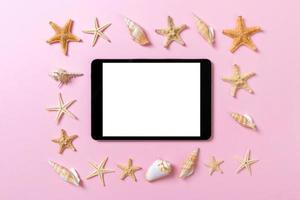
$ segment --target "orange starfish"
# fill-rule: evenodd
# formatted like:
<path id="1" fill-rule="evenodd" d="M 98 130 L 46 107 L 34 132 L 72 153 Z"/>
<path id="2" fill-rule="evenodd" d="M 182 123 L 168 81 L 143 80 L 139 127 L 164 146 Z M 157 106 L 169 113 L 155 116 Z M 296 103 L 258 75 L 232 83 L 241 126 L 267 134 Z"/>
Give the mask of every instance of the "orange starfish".
<path id="1" fill-rule="evenodd" d="M 56 43 L 60 43 L 62 48 L 65 55 L 67 55 L 68 49 L 68 43 L 71 42 L 80 42 L 81 40 L 81 39 L 71 33 L 72 25 L 73 21 L 71 19 L 65 24 L 66 25 L 62 28 L 53 22 L 51 20 L 49 23 L 54 30 L 55 31 L 55 35 L 46 42 L 50 44 Z"/>
<path id="2" fill-rule="evenodd" d="M 253 50 L 256 51 L 257 49 L 255 45 L 251 39 L 251 36 L 258 32 L 260 32 L 262 31 L 260 27 L 256 26 L 252 27 L 246 27 L 244 20 L 241 15 L 237 19 L 236 24 L 236 28 L 234 29 L 227 29 L 223 30 L 223 34 L 233 39 L 233 43 L 231 48 L 230 50 L 233 54 L 240 46 L 244 45 Z"/>

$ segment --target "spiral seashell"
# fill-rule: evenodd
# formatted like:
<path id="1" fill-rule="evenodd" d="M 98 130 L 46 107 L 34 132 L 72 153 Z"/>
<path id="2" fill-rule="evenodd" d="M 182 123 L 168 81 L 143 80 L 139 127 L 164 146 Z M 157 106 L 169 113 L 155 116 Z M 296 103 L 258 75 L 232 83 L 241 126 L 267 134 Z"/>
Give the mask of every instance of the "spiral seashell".
<path id="1" fill-rule="evenodd" d="M 49 74 L 49 76 L 53 78 L 56 81 L 60 82 L 59 87 L 60 87 L 65 84 L 67 84 L 74 78 L 81 76 L 83 76 L 83 74 L 79 73 L 70 73 L 63 69 L 58 69 Z"/>
<path id="2" fill-rule="evenodd" d="M 257 129 L 255 124 L 250 116 L 246 114 L 242 115 L 237 113 L 233 113 L 229 114 L 231 115 L 233 119 L 239 123 L 241 125 L 247 128 L 249 128 L 255 130 Z"/>
<path id="3" fill-rule="evenodd" d="M 184 162 L 179 175 L 179 178 L 185 178 L 193 174 L 198 158 L 199 150 L 199 148 L 195 149 L 197 150 L 192 151 L 192 153 L 186 158 L 185 162 Z"/>
<path id="4" fill-rule="evenodd" d="M 73 168 L 70 169 L 70 170 L 52 161 L 48 161 L 48 162 L 52 167 L 57 174 L 65 181 L 74 185 L 79 186 L 80 182 L 80 179 L 75 169 Z"/>
<path id="5" fill-rule="evenodd" d="M 125 17 L 125 21 L 129 30 L 131 36 L 134 41 L 141 45 L 146 45 L 150 44 L 150 41 L 149 41 L 147 36 L 145 32 L 142 27 L 137 24 L 131 20 L 129 18 Z"/>

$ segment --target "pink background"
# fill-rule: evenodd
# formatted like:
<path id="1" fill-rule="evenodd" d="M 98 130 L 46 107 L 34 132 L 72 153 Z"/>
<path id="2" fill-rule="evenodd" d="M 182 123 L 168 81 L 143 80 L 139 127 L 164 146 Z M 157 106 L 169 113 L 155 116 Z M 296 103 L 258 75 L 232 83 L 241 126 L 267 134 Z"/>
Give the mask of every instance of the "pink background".
<path id="1" fill-rule="evenodd" d="M 300 136 L 297 124 L 299 120 L 300 85 L 298 59 L 300 50 L 299 1 L 295 0 L 279 1 L 263 1 L 259 0 L 245 1 L 232 0 L 220 1 L 213 0 L 207 1 L 199 0 L 183 1 L 177 0 L 153 1 L 128 0 L 124 1 L 98 0 L 75 1 L 71 0 L 33 1 L 35 0 L 20 1 L 13 0 L 1 3 L 0 22 L 1 27 L 0 53 L 1 57 L 0 114 L 0 150 L 1 154 L 0 165 L 0 199 L 73 199 L 146 199 L 222 199 L 265 200 L 269 199 L 284 200 L 299 199 L 300 155 Z M 177 142 L 95 142 L 90 136 L 90 62 L 96 58 L 210 58 L 214 64 L 214 82 L 213 121 L 214 137 L 211 141 Z M 53 171 L 47 163 L 48 158 L 66 166 L 76 168 L 83 179 L 91 172 L 88 161 L 98 162 L 106 156 L 110 156 L 106 167 L 116 169 L 116 173 L 106 175 L 107 188 L 100 186 L 98 177 L 84 182 L 84 187 L 78 188 L 63 182 Z M 134 158 L 134 163 L 146 169 L 156 158 L 163 158 L 169 160 L 176 166 L 175 173 L 170 177 L 154 183 L 147 183 L 143 177 L 145 170 L 136 173 L 139 182 L 133 183 L 129 178 L 124 181 L 119 180 L 120 171 L 116 167 L 116 163 L 126 163 L 129 157 Z M 258 54 L 244 47 L 233 54 L 228 51 L 232 40 L 220 33 L 225 28 L 233 28 L 238 15 L 245 16 L 247 26 L 260 25 L 265 32 L 254 35 L 253 39 L 259 50 Z M 61 26 L 70 18 L 74 20 L 73 33 L 83 39 L 83 43 L 71 43 L 68 57 L 63 55 L 59 45 L 48 45 L 45 41 L 54 34 L 48 23 L 51 19 Z M 222 81 L 220 77 L 231 75 L 232 67 L 235 63 L 240 65 L 243 72 L 256 72 L 257 76 L 248 82 L 255 91 L 254 96 L 240 90 L 237 100 L 230 96 L 230 86 Z M 186 43 L 186 48 L 173 43 L 169 51 L 162 47 L 163 38 L 155 33 L 153 29 L 166 27 L 166 15 L 171 15 L 177 25 L 186 23 L 190 28 L 182 33 L 182 37 Z M 124 15 L 136 21 L 145 28 L 153 44 L 150 48 L 141 47 L 131 41 L 123 20 Z M 78 122 L 66 116 L 58 127 L 55 122 L 55 113 L 46 112 L 44 108 L 56 105 L 60 91 L 66 101 L 74 99 L 79 100 L 70 108 L 79 118 Z M 178 169 L 186 155 L 197 147 L 201 148 L 199 164 L 195 175 L 184 181 L 177 179 Z M 216 48 L 212 48 L 197 34 L 191 13 L 195 13 L 216 29 Z M 71 85 L 58 89 L 57 84 L 46 75 L 60 66 L 70 71 L 82 72 L 86 75 L 75 80 Z M 113 43 L 99 40 L 95 48 L 91 48 L 92 36 L 83 34 L 82 30 L 91 28 L 96 15 L 101 24 L 112 22 L 112 26 L 105 31 Z M 79 151 L 73 152 L 68 150 L 62 155 L 57 154 L 58 146 L 52 143 L 51 139 L 58 137 L 61 128 L 65 129 L 71 134 L 76 133 L 80 137 L 73 143 Z M 234 174 L 238 164 L 234 157 L 243 155 L 248 148 L 252 149 L 254 159 L 260 159 L 259 163 L 253 165 L 253 177 L 245 171 L 238 175 Z M 255 119 L 260 131 L 256 133 L 241 127 L 232 120 L 228 114 L 232 111 L 250 114 Z M 224 174 L 216 174 L 212 177 L 208 176 L 208 170 L 203 164 L 213 155 L 226 161 L 222 166 Z"/>

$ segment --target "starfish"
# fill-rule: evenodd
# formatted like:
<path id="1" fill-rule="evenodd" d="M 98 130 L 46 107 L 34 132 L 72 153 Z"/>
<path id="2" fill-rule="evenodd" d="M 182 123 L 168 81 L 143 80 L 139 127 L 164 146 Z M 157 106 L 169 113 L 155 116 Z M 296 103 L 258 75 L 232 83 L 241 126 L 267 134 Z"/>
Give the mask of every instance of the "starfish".
<path id="1" fill-rule="evenodd" d="M 75 100 L 73 100 L 67 103 L 63 103 L 65 102 L 63 101 L 61 93 L 59 93 L 59 105 L 56 107 L 51 108 L 47 108 L 48 111 L 56 111 L 57 113 L 56 120 L 58 124 L 65 113 L 66 114 L 75 119 L 78 119 L 73 113 L 68 110 L 69 107 L 75 102 L 77 101 Z"/>
<path id="2" fill-rule="evenodd" d="M 113 171 L 115 170 L 106 169 L 104 168 L 106 163 L 108 159 L 108 157 L 104 160 L 98 165 L 91 163 L 89 163 L 91 166 L 92 167 L 95 169 L 91 174 L 87 176 L 87 179 L 89 179 L 96 176 L 99 176 L 100 180 L 103 185 L 104 186 L 105 186 L 104 175 L 104 174 L 109 173 L 115 172 Z"/>
<path id="3" fill-rule="evenodd" d="M 259 161 L 257 160 L 251 160 L 250 156 L 251 152 L 249 149 L 244 156 L 245 157 L 241 160 L 239 160 L 240 164 L 239 168 L 237 169 L 237 173 L 238 173 L 243 170 L 246 169 L 249 171 L 250 175 L 252 175 L 251 169 L 251 165 Z"/>
<path id="4" fill-rule="evenodd" d="M 98 21 L 97 17 L 96 19 L 95 17 L 94 28 L 96 29 L 90 30 L 85 30 L 82 32 L 89 34 L 93 34 L 94 36 L 92 47 L 93 45 L 94 47 L 99 37 L 101 37 L 109 42 L 111 42 L 109 38 L 103 33 L 105 29 L 106 29 L 112 24 L 108 24 L 101 26 L 99 26 Z"/>
<path id="5" fill-rule="evenodd" d="M 61 154 L 63 153 L 65 149 L 69 148 L 73 150 L 73 151 L 77 151 L 76 150 L 72 143 L 78 136 L 76 135 L 68 136 L 65 130 L 63 129 L 61 129 L 61 136 L 59 138 L 55 139 L 52 140 L 52 142 L 59 144 L 60 148 L 59 149 L 59 153 Z"/>
<path id="6" fill-rule="evenodd" d="M 250 93 L 254 93 L 254 92 L 250 87 L 247 82 L 248 80 L 249 79 L 255 75 L 255 73 L 248 73 L 243 75 L 242 73 L 241 75 L 240 69 L 238 65 L 234 65 L 233 68 L 233 76 L 229 78 L 223 77 L 222 80 L 231 84 L 232 86 L 231 96 L 236 97 L 236 94 L 239 89 L 244 89 Z"/>
<path id="7" fill-rule="evenodd" d="M 219 173 L 223 173 L 222 169 L 220 167 L 221 164 L 225 162 L 223 161 L 217 161 L 213 155 L 212 158 L 212 159 L 209 164 L 205 164 L 205 167 L 206 165 L 209 169 L 210 168 L 209 176 L 210 174 L 211 176 L 214 172 L 219 171 L 221 172 Z"/>
<path id="8" fill-rule="evenodd" d="M 251 36 L 258 32 L 260 32 L 262 31 L 260 27 L 256 26 L 252 27 L 246 27 L 244 20 L 240 15 L 237 19 L 236 24 L 236 28 L 234 29 L 227 29 L 223 30 L 223 34 L 233 39 L 233 43 L 231 48 L 230 50 L 232 53 L 236 51 L 240 46 L 244 45 L 253 50 L 256 51 L 257 49 L 255 45 L 251 39 Z"/>
<path id="9" fill-rule="evenodd" d="M 164 47 L 167 48 L 168 48 L 170 44 L 174 41 L 184 46 L 185 46 L 185 44 L 183 40 L 180 36 L 180 33 L 187 28 L 187 25 L 184 24 L 178 27 L 175 27 L 173 20 L 169 15 L 168 17 L 168 28 L 166 29 L 156 29 L 155 32 L 160 35 L 162 35 L 166 37 L 166 41 L 164 43 Z"/>
<path id="10" fill-rule="evenodd" d="M 81 40 L 81 39 L 71 33 L 72 25 L 73 21 L 70 19 L 65 25 L 63 28 L 59 27 L 58 25 L 51 21 L 49 23 L 54 30 L 56 34 L 51 38 L 48 41 L 47 39 L 47 43 L 51 44 L 60 42 L 62 48 L 65 55 L 67 55 L 68 51 L 68 43 L 71 42 L 80 42 Z"/>
<path id="11" fill-rule="evenodd" d="M 135 174 L 135 172 L 142 169 L 141 167 L 137 167 L 133 166 L 132 161 L 132 159 L 129 159 L 128 161 L 128 165 L 126 166 L 121 165 L 117 165 L 119 169 L 120 168 L 123 171 L 121 177 L 122 181 L 123 180 L 127 177 L 129 176 L 135 181 L 137 181 Z"/>

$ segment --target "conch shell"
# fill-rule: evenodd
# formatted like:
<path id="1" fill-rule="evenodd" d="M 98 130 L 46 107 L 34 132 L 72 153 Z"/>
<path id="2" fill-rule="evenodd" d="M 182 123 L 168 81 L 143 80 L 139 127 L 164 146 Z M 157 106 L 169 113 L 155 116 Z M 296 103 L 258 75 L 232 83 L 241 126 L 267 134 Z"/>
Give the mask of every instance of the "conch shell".
<path id="1" fill-rule="evenodd" d="M 75 169 L 73 168 L 67 169 L 67 168 L 56 163 L 52 161 L 48 161 L 48 162 L 53 168 L 56 173 L 65 181 L 74 185 L 79 186 L 80 182 L 80 179 Z"/>
<path id="2" fill-rule="evenodd" d="M 194 14 L 195 21 L 197 28 L 197 29 L 200 34 L 208 43 L 213 44 L 215 40 L 215 38 L 214 29 L 210 26 L 205 23 L 205 22 L 195 15 Z"/>
<path id="3" fill-rule="evenodd" d="M 59 87 L 60 87 L 65 84 L 67 84 L 74 78 L 81 76 L 83 76 L 83 74 L 79 73 L 70 73 L 63 69 L 58 69 L 54 71 L 49 74 L 49 76 L 53 78 L 55 80 L 59 82 Z"/>
<path id="4" fill-rule="evenodd" d="M 193 174 L 197 161 L 199 152 L 199 148 L 195 149 L 197 150 L 192 151 L 192 153 L 186 158 L 185 162 L 184 162 L 179 175 L 179 178 L 185 178 Z"/>
<path id="5" fill-rule="evenodd" d="M 233 119 L 239 123 L 241 125 L 247 128 L 249 128 L 255 130 L 257 129 L 255 124 L 250 116 L 246 114 L 240 115 L 242 114 L 234 113 L 229 114 L 231 115 Z"/>
<path id="6" fill-rule="evenodd" d="M 150 182 L 164 177 L 170 174 L 172 170 L 172 168 L 171 163 L 165 160 L 156 160 L 148 169 L 145 175 L 145 179 Z"/>
<path id="7" fill-rule="evenodd" d="M 150 44 L 150 41 L 149 41 L 147 36 L 145 32 L 142 27 L 137 24 L 131 20 L 129 18 L 125 17 L 125 21 L 129 30 L 131 36 L 134 41 L 141 45 L 146 45 Z"/>

